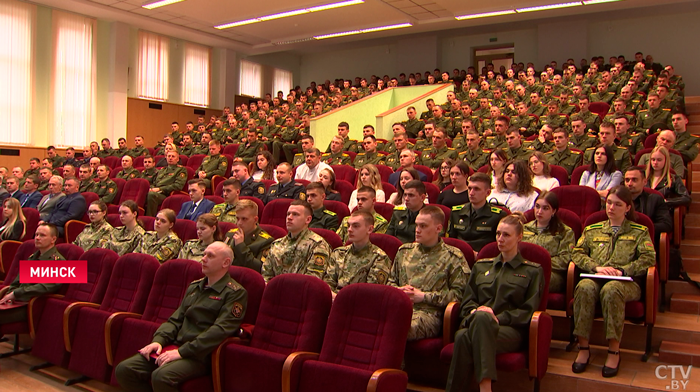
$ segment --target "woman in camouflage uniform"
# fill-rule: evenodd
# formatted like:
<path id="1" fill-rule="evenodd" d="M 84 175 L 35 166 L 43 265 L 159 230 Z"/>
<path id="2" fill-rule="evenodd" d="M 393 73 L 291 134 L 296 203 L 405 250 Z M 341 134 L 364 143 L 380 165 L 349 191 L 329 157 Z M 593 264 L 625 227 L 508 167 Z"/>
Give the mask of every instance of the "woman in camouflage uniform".
<path id="1" fill-rule="evenodd" d="M 210 213 L 206 213 L 198 217 L 196 224 L 198 239 L 187 240 L 182 247 L 177 258 L 180 259 L 187 259 L 201 262 L 204 252 L 209 245 L 215 241 L 222 241 L 223 237 L 218 227 L 218 221 L 215 215 Z"/>
<path id="2" fill-rule="evenodd" d="M 84 227 L 83 231 L 78 236 L 74 242 L 75 245 L 79 246 L 85 251 L 95 248 L 104 248 L 110 238 L 113 228 L 105 219 L 107 212 L 107 206 L 102 200 L 93 201 L 88 208 L 88 216 L 91 222 L 91 223 Z"/>
<path id="3" fill-rule="evenodd" d="M 562 222 L 556 214 L 559 208 L 559 203 L 557 195 L 551 192 L 543 192 L 536 200 L 534 210 L 535 220 L 524 225 L 523 242 L 528 242 L 541 246 L 550 253 L 552 268 L 549 289 L 549 293 L 562 293 L 566 287 L 566 275 L 571 258 L 571 253 L 575 244 L 575 238 L 573 230 Z"/>
<path id="4" fill-rule="evenodd" d="M 625 317 L 625 302 L 639 300 L 642 292 L 639 283 L 644 280 L 648 268 L 655 264 L 655 253 L 653 244 L 647 227 L 629 221 L 635 214 L 631 192 L 624 186 L 616 186 L 609 190 L 606 200 L 606 211 L 608 220 L 591 225 L 585 228 L 573 252 L 573 261 L 583 272 L 606 276 L 631 276 L 635 281 L 626 281 L 610 279 L 583 279 L 578 282 L 574 294 L 574 335 L 578 336 L 579 353 L 571 368 L 574 373 L 581 373 L 585 370 L 590 358 L 589 341 L 597 302 L 601 303 L 605 332 L 609 345 L 608 356 L 602 371 L 603 377 L 612 377 L 617 374 L 620 362 L 619 349 Z"/>
<path id="5" fill-rule="evenodd" d="M 138 204 L 132 200 L 127 200 L 120 205 L 119 210 L 120 220 L 123 226 L 114 228 L 109 235 L 109 239 L 103 248 L 115 251 L 120 256 L 133 252 L 138 244 L 139 240 L 145 233 L 145 231 L 137 219 L 138 215 Z"/>
<path id="6" fill-rule="evenodd" d="M 134 250 L 134 253 L 142 253 L 152 255 L 161 263 L 177 257 L 182 246 L 182 242 L 178 236 L 171 230 L 176 222 L 176 213 L 171 209 L 163 209 L 156 214 L 154 225 L 154 231 L 148 231 L 142 236 L 140 241 Z"/>

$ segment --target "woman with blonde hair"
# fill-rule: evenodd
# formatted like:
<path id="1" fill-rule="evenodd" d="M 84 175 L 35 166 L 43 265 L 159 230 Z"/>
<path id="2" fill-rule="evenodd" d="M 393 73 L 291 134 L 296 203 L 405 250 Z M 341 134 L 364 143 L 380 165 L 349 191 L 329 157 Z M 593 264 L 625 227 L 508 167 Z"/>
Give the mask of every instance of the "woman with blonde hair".
<path id="1" fill-rule="evenodd" d="M 26 233 L 26 219 L 23 213 L 19 200 L 9 196 L 3 203 L 3 219 L 2 226 L 0 226 L 0 241 L 9 240 L 20 241 Z"/>
<path id="2" fill-rule="evenodd" d="M 177 258 L 180 259 L 187 259 L 201 262 L 204 252 L 209 245 L 215 241 L 222 241 L 223 236 L 218 226 L 218 221 L 215 215 L 210 213 L 206 213 L 198 216 L 196 223 L 196 227 L 198 239 L 187 240 L 182 247 Z"/>
<path id="3" fill-rule="evenodd" d="M 662 146 L 657 146 L 652 151 L 646 168 L 647 186 L 662 193 L 669 207 L 673 208 L 684 205 L 687 206 L 692 202 L 687 189 L 680 176 L 671 172 L 671 162 L 669 150 Z"/>
<path id="4" fill-rule="evenodd" d="M 359 172 L 359 178 L 357 182 L 357 188 L 351 194 L 349 205 L 349 210 L 352 211 L 357 205 L 357 195 L 358 191 L 361 187 L 366 186 L 373 188 L 376 193 L 376 202 L 385 202 L 386 198 L 382 185 L 381 178 L 378 170 L 374 164 L 367 164 L 362 166 Z"/>

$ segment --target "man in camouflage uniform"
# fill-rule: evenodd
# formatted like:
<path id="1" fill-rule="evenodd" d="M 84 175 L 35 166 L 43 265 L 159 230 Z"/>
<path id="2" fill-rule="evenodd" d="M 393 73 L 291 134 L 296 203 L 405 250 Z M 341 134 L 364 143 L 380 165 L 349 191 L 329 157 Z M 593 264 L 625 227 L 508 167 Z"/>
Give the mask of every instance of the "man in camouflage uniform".
<path id="1" fill-rule="evenodd" d="M 228 271 L 233 259 L 233 252 L 223 242 L 213 242 L 205 251 L 202 261 L 202 270 L 205 277 L 192 282 L 187 289 L 180 305 L 168 320 L 162 324 L 154 334 L 153 342 L 140 349 L 138 353 L 115 366 L 115 375 L 118 382 L 124 390 L 132 391 L 171 390 L 175 389 L 186 380 L 203 376 L 209 373 L 212 352 L 227 338 L 236 334 L 239 330 L 246 311 L 248 295 L 245 289 L 230 276 Z M 179 346 L 165 351 L 171 345 Z M 156 357 L 155 362 L 151 357 L 154 353 Z"/>
<path id="2" fill-rule="evenodd" d="M 389 222 L 381 215 L 376 212 L 374 208 L 376 201 L 376 192 L 373 188 L 366 186 L 362 186 L 357 193 L 357 211 L 363 211 L 369 213 L 374 219 L 372 232 L 382 234 L 386 233 Z M 348 241 L 348 237 L 349 217 L 344 217 L 337 231 L 337 233 L 344 244 Z"/>
<path id="3" fill-rule="evenodd" d="M 228 158 L 220 154 L 221 150 L 221 142 L 214 140 L 209 143 L 209 155 L 205 157 L 197 170 L 195 175 L 204 182 L 207 187 L 210 187 L 212 179 L 214 175 L 224 176 L 228 165 Z"/>
<path id="4" fill-rule="evenodd" d="M 397 252 L 389 278 L 389 284 L 402 290 L 412 300 L 414 311 L 407 340 L 414 340 L 437 337 L 442 329 L 442 315 L 448 303 L 459 299 L 466 282 L 469 269 L 464 256 L 460 250 L 446 244 L 439 237 L 443 230 L 444 214 L 437 206 L 429 206 L 421 210 L 416 219 L 415 242 L 402 245 Z"/>
<path id="5" fill-rule="evenodd" d="M 311 223 L 309 225 L 310 228 L 320 228 L 334 231 L 338 230 L 339 224 L 337 213 L 324 208 L 324 203 L 326 196 L 324 185 L 319 182 L 312 182 L 306 188 L 306 199 L 313 211 Z"/>
<path id="6" fill-rule="evenodd" d="M 377 143 L 376 138 L 372 135 L 367 135 L 363 140 L 363 144 L 364 152 L 357 154 L 354 161 L 354 167 L 357 169 L 361 169 L 364 165 L 368 164 L 379 165 L 384 165 L 385 161 L 384 155 L 377 153 Z"/>
<path id="7" fill-rule="evenodd" d="M 491 192 L 491 180 L 490 176 L 484 173 L 475 173 L 468 179 L 468 194 L 470 202 L 462 205 L 453 206 L 451 214 L 447 234 L 448 237 L 461 239 L 468 243 L 476 253 L 487 244 L 495 241 L 496 237 L 496 228 L 500 220 L 508 214 L 500 208 L 492 206 L 486 201 Z"/>
<path id="8" fill-rule="evenodd" d="M 149 155 L 146 155 L 143 160 L 144 168 L 139 177 L 147 180 L 151 186 L 153 185 L 157 174 L 157 170 L 155 166 L 155 162 L 153 157 Z"/>
<path id="9" fill-rule="evenodd" d="M 117 190 L 117 186 L 115 182 L 111 179 L 109 177 L 111 170 L 108 166 L 104 165 L 100 165 L 97 171 L 98 177 L 98 181 L 93 183 L 89 191 L 96 193 L 105 204 L 109 204 L 113 202 L 116 196 Z"/>
<path id="10" fill-rule="evenodd" d="M 551 151 L 544 154 L 550 165 L 555 165 L 563 167 L 567 172 L 569 177 L 570 177 L 574 169 L 582 164 L 582 159 L 583 155 L 582 152 L 576 151 L 572 151 L 569 147 L 569 139 L 567 131 L 561 127 L 554 130 L 553 135 L 554 149 Z"/>
<path id="11" fill-rule="evenodd" d="M 234 265 L 245 267 L 261 272 L 262 266 L 269 255 L 270 247 L 275 239 L 258 225 L 258 205 L 250 200 L 245 199 L 239 201 L 236 206 L 237 227 L 227 232 L 225 242 L 233 249 L 234 255 Z"/>
<path id="12" fill-rule="evenodd" d="M 687 131 L 688 119 L 684 113 L 680 112 L 676 112 L 672 116 L 673 129 L 676 135 L 676 141 L 673 147 L 676 150 L 682 155 L 684 162 L 692 162 L 697 158 L 699 150 L 698 143 L 700 143 L 700 138 L 691 134 Z"/>
<path id="13" fill-rule="evenodd" d="M 237 219 L 236 206 L 239 201 L 239 197 L 241 186 L 240 181 L 231 178 L 224 181 L 222 189 L 223 193 L 224 203 L 217 204 L 212 208 L 211 213 L 221 222 L 227 222 L 235 224 L 237 223 Z"/>
<path id="14" fill-rule="evenodd" d="M 386 284 L 391 267 L 392 261 L 382 249 L 370 242 L 370 235 L 373 231 L 374 218 L 369 212 L 357 210 L 348 217 L 348 239 L 351 244 L 337 248 L 331 252 L 324 280 L 331 288 L 334 297 L 340 289 L 354 283 L 367 283 Z"/>
<path id="15" fill-rule="evenodd" d="M 234 160 L 240 160 L 248 164 L 249 163 L 255 160 L 258 153 L 264 150 L 264 146 L 263 143 L 257 140 L 257 132 L 253 129 L 249 129 L 247 132 L 247 142 L 244 144 L 240 144 L 236 152 Z"/>
<path id="16" fill-rule="evenodd" d="M 293 200 L 286 214 L 286 223 L 288 235 L 273 242 L 267 259 L 263 266 L 262 273 L 266 283 L 276 276 L 286 273 L 296 273 L 315 276 L 322 280 L 326 272 L 327 263 L 331 250 L 327 242 L 320 236 L 311 231 L 308 226 L 311 221 L 313 212 L 308 203 L 302 200 Z"/>
<path id="17" fill-rule="evenodd" d="M 404 195 L 405 207 L 401 206 L 395 207 L 386 234 L 394 236 L 404 243 L 415 241 L 416 219 L 420 210 L 424 207 L 424 202 L 426 195 L 425 184 L 419 180 L 412 180 L 404 185 Z"/>
<path id="18" fill-rule="evenodd" d="M 121 160 L 122 169 L 118 174 L 117 172 L 116 178 L 120 178 L 125 180 L 129 180 L 131 179 L 140 177 L 141 173 L 133 167 L 133 161 L 132 157 L 128 155 L 124 155 Z"/>
<path id="19" fill-rule="evenodd" d="M 295 199 L 306 200 L 305 188 L 302 184 L 294 182 L 292 178 L 293 174 L 291 166 L 288 163 L 284 162 L 277 166 L 276 173 L 278 182 L 277 184 L 273 184 L 261 198 L 264 203 L 266 204 L 273 200 L 280 198 Z"/>
<path id="20" fill-rule="evenodd" d="M 447 146 L 445 138 L 445 132 L 444 128 L 439 128 L 433 132 L 433 144 L 432 148 L 423 149 L 420 164 L 428 167 L 434 170 L 437 170 L 442 162 L 443 161 L 448 158 L 453 159 L 457 159 L 458 155 L 456 150 Z"/>
<path id="21" fill-rule="evenodd" d="M 185 168 L 179 164 L 179 155 L 174 151 L 169 151 L 166 157 L 168 166 L 160 169 L 157 173 L 152 186 L 149 190 L 147 197 L 146 215 L 151 216 L 155 216 L 159 206 L 166 197 L 173 191 L 178 190 L 182 190 L 187 180 L 187 172 Z"/>
<path id="22" fill-rule="evenodd" d="M 19 273 L 15 279 L 7 288 L 0 289 L 0 305 L 11 305 L 17 301 L 27 302 L 35 297 L 47 294 L 57 293 L 61 288 L 62 284 L 42 284 L 20 283 L 19 278 Z M 55 247 L 58 235 L 57 229 L 53 224 L 43 223 L 37 227 L 34 237 L 34 242 L 36 250 L 27 260 L 66 260 Z M 0 324 L 9 324 L 19 322 L 27 321 L 27 307 L 18 307 L 10 309 L 0 310 Z"/>

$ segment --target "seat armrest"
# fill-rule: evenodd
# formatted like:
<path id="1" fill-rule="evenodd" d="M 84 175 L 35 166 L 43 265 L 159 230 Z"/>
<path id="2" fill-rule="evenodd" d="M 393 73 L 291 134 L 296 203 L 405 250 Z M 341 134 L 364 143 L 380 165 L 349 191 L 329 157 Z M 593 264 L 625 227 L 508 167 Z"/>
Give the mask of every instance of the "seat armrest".
<path id="1" fill-rule="evenodd" d="M 219 183 L 225 181 L 226 179 L 226 177 L 218 175 L 213 175 L 211 181 L 211 189 L 212 195 L 215 195 L 216 187 Z"/>
<path id="2" fill-rule="evenodd" d="M 105 343 L 106 355 L 108 364 L 113 366 L 113 348 L 117 341 L 112 342 L 114 334 L 115 341 L 118 337 L 118 334 L 114 333 L 114 329 L 121 329 L 122 324 L 125 319 L 130 318 L 141 319 L 142 315 L 140 314 L 129 312 L 118 312 L 112 314 L 107 320 L 105 324 Z"/>
<path id="3" fill-rule="evenodd" d="M 396 369 L 383 368 L 375 371 L 372 375 L 368 383 L 366 391 L 369 392 L 377 392 L 381 381 L 387 379 L 387 378 L 392 379 L 391 378 L 400 380 L 403 384 L 403 390 L 408 382 L 408 377 L 406 372 Z"/>
<path id="4" fill-rule="evenodd" d="M 551 317 L 547 312 L 539 311 L 535 311 L 531 319 L 529 330 L 529 344 L 528 349 L 529 367 L 528 371 L 531 378 L 541 379 L 546 373 L 548 366 L 548 360 L 552 336 L 553 325 L 553 321 Z"/>
<path id="5" fill-rule="evenodd" d="M 7 286 L 0 289 L 0 298 L 4 297 L 4 296 L 7 292 L 9 290 L 9 286 Z"/>
<path id="6" fill-rule="evenodd" d="M 645 322 L 648 324 L 655 324 L 656 312 L 658 308 L 659 277 L 655 266 L 651 266 L 647 271 L 646 279 L 645 308 Z"/>
<path id="7" fill-rule="evenodd" d="M 673 223 L 674 227 L 673 234 L 673 244 L 677 247 L 679 247 L 682 239 L 683 220 L 686 210 L 686 206 L 679 206 L 673 209 Z"/>
<path id="8" fill-rule="evenodd" d="M 567 316 L 572 316 L 569 311 L 569 305 L 573 299 L 576 281 L 576 266 L 573 262 L 569 262 L 567 273 L 566 290 L 566 308 Z"/>
<path id="9" fill-rule="evenodd" d="M 173 190 L 169 195 L 169 196 L 178 195 L 188 195 L 187 193 L 181 190 Z"/>
<path id="10" fill-rule="evenodd" d="M 221 384 L 221 377 L 222 371 L 220 363 L 220 359 L 224 349 L 229 345 L 248 345 L 250 342 L 239 337 L 229 337 L 222 342 L 215 350 L 212 356 L 212 380 L 213 384 L 214 392 L 222 392 L 223 388 Z"/>
<path id="11" fill-rule="evenodd" d="M 665 282 L 668 280 L 668 272 L 670 253 L 670 241 L 668 233 L 660 233 L 659 245 L 658 270 L 659 280 Z"/>
<path id="12" fill-rule="evenodd" d="M 70 318 L 72 313 L 76 310 L 82 308 L 99 308 L 101 304 L 97 304 L 88 302 L 76 302 L 71 304 L 64 310 L 63 319 L 63 324 L 64 344 L 66 351 L 71 352 L 72 349 L 71 346 L 72 343 L 70 339 Z"/>
<path id="13" fill-rule="evenodd" d="M 453 301 L 448 304 L 445 310 L 443 320 L 443 347 L 449 344 L 454 342 L 454 337 L 459 327 L 459 322 L 460 302 Z"/>
<path id="14" fill-rule="evenodd" d="M 64 295 L 56 294 L 49 294 L 31 298 L 28 304 L 28 313 L 27 311 L 29 330 L 30 328 L 30 335 L 32 339 L 35 339 L 35 322 L 38 322 L 37 318 L 38 318 L 43 310 L 45 303 L 48 298 L 64 298 Z"/>
<path id="15" fill-rule="evenodd" d="M 294 352 L 287 357 L 284 363 L 282 373 L 282 392 L 292 392 L 292 378 L 299 373 L 301 365 L 308 360 L 314 360 L 318 359 L 319 355 L 318 353 L 308 352 Z M 294 389 L 296 390 L 296 384 Z"/>

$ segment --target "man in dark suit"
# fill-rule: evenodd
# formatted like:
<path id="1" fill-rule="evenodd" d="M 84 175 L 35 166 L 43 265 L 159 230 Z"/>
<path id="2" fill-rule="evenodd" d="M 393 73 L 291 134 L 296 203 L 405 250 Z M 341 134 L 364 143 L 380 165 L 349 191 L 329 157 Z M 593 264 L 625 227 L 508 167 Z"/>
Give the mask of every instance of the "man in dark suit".
<path id="1" fill-rule="evenodd" d="M 21 190 L 19 190 L 20 182 L 20 181 L 16 176 L 11 176 L 6 179 L 6 188 L 9 194 L 8 198 L 9 197 L 12 197 L 18 200 L 20 200 L 20 198 L 23 194 Z"/>
<path id="2" fill-rule="evenodd" d="M 66 196 L 62 192 L 62 190 L 64 181 L 62 177 L 58 176 L 53 176 L 49 179 L 48 186 L 49 193 L 42 198 L 37 207 L 41 220 L 47 220 L 50 215 L 60 200 Z"/>
<path id="3" fill-rule="evenodd" d="M 37 190 L 39 185 L 39 180 L 38 176 L 34 175 L 29 175 L 25 180 L 24 190 L 25 194 L 20 196 L 20 199 L 19 199 L 21 207 L 25 207 L 36 208 L 42 197 L 42 194 Z"/>
<path id="4" fill-rule="evenodd" d="M 643 190 L 647 183 L 643 168 L 639 166 L 633 166 L 626 171 L 624 179 L 626 187 L 631 191 L 633 197 L 636 212 L 645 214 L 654 222 L 655 240 L 658 240 L 661 232 L 673 232 L 673 223 L 670 215 L 668 206 L 662 196 Z"/>
<path id="5" fill-rule="evenodd" d="M 74 177 L 64 180 L 64 192 L 66 196 L 59 201 L 45 223 L 50 223 L 56 226 L 59 232 L 59 236 L 64 236 L 64 225 L 70 220 L 81 220 L 87 209 L 86 201 L 79 191 L 80 181 Z M 38 223 L 44 223 L 43 220 Z"/>
<path id="6" fill-rule="evenodd" d="M 202 179 L 194 179 L 189 181 L 188 186 L 188 192 L 192 201 L 184 202 L 177 216 L 177 219 L 184 219 L 196 221 L 199 216 L 203 214 L 211 211 L 215 204 L 215 203 L 205 198 L 204 195 L 206 189 L 206 185 Z"/>

